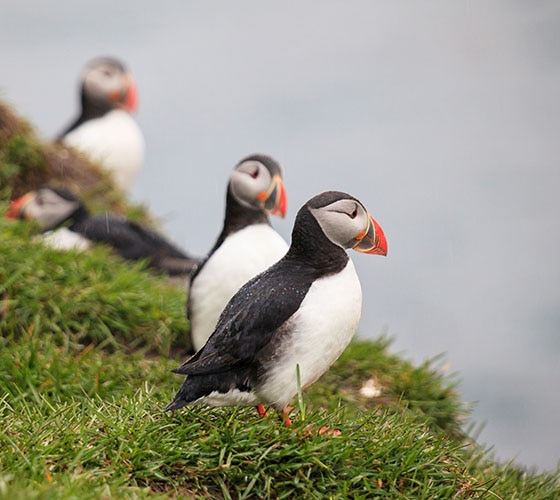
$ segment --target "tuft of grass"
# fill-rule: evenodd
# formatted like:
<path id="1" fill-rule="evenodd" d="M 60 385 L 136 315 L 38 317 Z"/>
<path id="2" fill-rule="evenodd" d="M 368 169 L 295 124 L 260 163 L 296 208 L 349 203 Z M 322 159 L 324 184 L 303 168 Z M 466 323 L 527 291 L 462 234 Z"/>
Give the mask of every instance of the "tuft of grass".
<path id="1" fill-rule="evenodd" d="M 307 397 L 312 401 L 327 401 L 338 402 L 337 396 L 342 404 L 346 404 L 358 411 L 363 411 L 385 405 L 399 409 L 405 406 L 417 415 L 420 420 L 426 420 L 434 430 L 443 430 L 459 438 L 465 437 L 462 427 L 469 413 L 469 406 L 461 401 L 456 389 L 458 382 L 454 376 L 446 374 L 438 367 L 439 357 L 429 360 L 419 366 L 415 366 L 404 358 L 390 353 L 391 339 L 383 335 L 373 342 L 355 339 L 349 348 L 345 351 L 337 362 L 338 369 L 331 370 L 324 375 L 322 384 L 313 386 L 307 391 Z M 361 394 L 360 389 L 367 381 L 371 381 L 379 390 L 379 395 L 372 397 Z"/>
<path id="2" fill-rule="evenodd" d="M 54 337 L 62 344 L 69 343 L 80 347 L 94 342 L 116 350 L 125 345 L 130 349 L 142 347 L 161 352 L 169 352 L 171 348 L 185 346 L 185 332 L 188 325 L 184 313 L 186 290 L 169 286 L 167 278 L 145 272 L 145 263 L 130 263 L 110 254 L 109 248 L 97 247 L 87 252 L 62 252 L 46 247 L 30 238 L 29 224 L 0 220 L 0 327 L 4 336 L 21 337 L 33 332 Z"/>

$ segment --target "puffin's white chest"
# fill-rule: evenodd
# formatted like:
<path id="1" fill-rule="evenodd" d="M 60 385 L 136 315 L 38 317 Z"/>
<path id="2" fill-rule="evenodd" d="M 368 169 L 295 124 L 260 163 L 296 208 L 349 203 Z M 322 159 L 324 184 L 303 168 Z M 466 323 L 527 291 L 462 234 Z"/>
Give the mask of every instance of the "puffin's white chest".
<path id="1" fill-rule="evenodd" d="M 122 110 L 113 110 L 102 117 L 85 122 L 63 138 L 64 144 L 75 148 L 86 154 L 94 161 L 98 162 L 106 169 L 111 171 L 118 186 L 125 190 L 129 190 L 135 181 L 144 158 L 145 142 L 140 128 L 130 114 Z"/>
<path id="2" fill-rule="evenodd" d="M 45 245 L 58 250 L 84 250 L 90 246 L 90 240 L 75 232 L 65 227 L 60 228 L 40 234 L 40 239 Z"/>
<path id="3" fill-rule="evenodd" d="M 285 407 L 297 392 L 297 364 L 300 368 L 301 386 L 305 387 L 316 381 L 339 357 L 350 341 L 358 325 L 361 313 L 362 295 L 360 283 L 351 260 L 340 273 L 320 279 L 313 283 L 298 310 L 289 321 L 289 332 L 279 339 L 278 356 L 267 364 L 266 369 L 268 373 L 265 381 L 256 391 L 260 399 L 281 409 Z"/>
<path id="4" fill-rule="evenodd" d="M 195 349 L 201 348 L 213 331 L 221 313 L 233 295 L 250 279 L 265 270 L 284 256 L 289 246 L 278 233 L 267 224 L 257 224 L 245 228 L 229 236 L 207 262 L 191 284 L 190 292 L 191 296 L 191 306 L 190 317 L 192 338 Z"/>

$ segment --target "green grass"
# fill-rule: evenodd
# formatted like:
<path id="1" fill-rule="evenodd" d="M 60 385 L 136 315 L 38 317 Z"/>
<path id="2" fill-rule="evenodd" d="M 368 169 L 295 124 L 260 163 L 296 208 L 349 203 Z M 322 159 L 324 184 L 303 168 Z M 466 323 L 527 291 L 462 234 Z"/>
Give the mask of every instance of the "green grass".
<path id="1" fill-rule="evenodd" d="M 124 262 L 102 247 L 85 252 L 56 252 L 33 241 L 34 225 L 0 219 L 0 498 L 18 499 L 181 498 L 328 498 L 447 499 L 465 498 L 558 500 L 560 496 L 560 470 L 540 473 L 497 462 L 462 431 L 469 409 L 457 393 L 457 376 L 443 373 L 437 357 L 417 367 L 390 351 L 390 338 L 353 341 L 331 370 L 293 402 L 293 427 L 285 428 L 273 411 L 268 419 L 258 418 L 255 409 L 192 407 L 167 415 L 163 410 L 183 380 L 169 371 L 183 360 L 186 292 L 147 270 L 143 263 Z M 10 127 L 0 128 L 0 214 L 5 211 L 9 198 L 21 184 L 21 164 L 33 178 L 33 158 L 50 158 L 11 116 Z M 373 398 L 361 394 L 360 388 L 370 379 L 382 391 Z M 338 438 L 316 433 L 322 426 L 342 431 Z M 9 128 L 24 137 L 21 142 L 10 142 Z M 114 203 L 114 192 L 107 192 L 107 207 Z M 98 190 L 95 203 L 104 203 Z"/>
<path id="2" fill-rule="evenodd" d="M 259 419 L 253 409 L 195 407 L 170 415 L 162 411 L 178 384 L 166 370 L 174 364 L 167 360 L 147 360 L 140 355 L 109 354 L 96 347 L 78 357 L 71 356 L 63 348 L 51 346 L 31 369 L 28 363 L 37 347 L 49 347 L 31 336 L 14 346 L 2 345 L 3 361 L 14 351 L 31 352 L 21 362 L 23 376 L 17 381 L 5 380 L 6 370 L 2 370 L 2 386 L 7 391 L 0 401 L 0 409 L 3 426 L 0 436 L 0 496 L 20 498 L 143 498 L 162 495 L 237 498 L 473 498 L 558 498 L 557 477 L 551 474 L 529 474 L 513 467 L 495 465 L 472 445 L 463 444 L 443 433 L 433 432 L 404 407 L 400 411 L 387 407 L 349 417 L 344 408 L 329 413 L 316 406 L 303 423 L 296 417 L 293 428 L 284 428 L 274 417 Z M 316 435 L 313 430 L 323 426 L 340 429 L 343 435 L 335 438 Z M 42 377 L 34 383 L 33 378 L 44 366 L 50 385 Z"/>
<path id="3" fill-rule="evenodd" d="M 173 342 L 179 341 L 187 327 L 184 311 L 186 292 L 168 286 L 167 279 L 142 272 L 145 264 L 125 262 L 114 256 L 105 248 L 97 248 L 87 254 L 87 259 L 78 252 L 58 252 L 31 240 L 29 224 L 2 220 L 0 225 L 0 325 L 4 336 L 21 336 L 32 330 L 44 331 L 61 341 L 81 345 L 92 342 L 116 348 L 125 341 L 129 347 L 145 347 L 162 352 L 168 352 Z"/>
<path id="4" fill-rule="evenodd" d="M 6 404 L 1 416 L 11 422 L 4 432 L 9 436 L 3 444 L 10 449 L 11 460 L 5 464 L 18 477 L 25 477 L 24 487 L 57 485 L 60 479 L 85 486 L 120 487 L 124 491 L 147 487 L 152 491 L 173 493 L 189 491 L 214 497 L 281 496 L 289 498 L 298 495 L 320 498 L 329 495 L 351 496 L 383 493 L 390 496 L 429 498 L 432 485 L 449 498 L 461 488 L 464 468 L 457 446 L 427 432 L 424 427 L 390 412 L 366 415 L 350 422 L 341 415 L 312 414 L 315 425 L 338 425 L 345 438 L 314 436 L 308 427 L 296 424 L 291 430 L 274 423 L 259 420 L 254 411 L 230 409 L 220 410 L 201 408 L 169 416 L 162 414 L 162 401 L 152 395 L 148 385 L 133 394 L 111 399 L 96 398 L 64 401 L 42 400 L 24 403 L 17 413 Z M 43 425 L 46 420 L 54 423 L 56 431 Z"/>

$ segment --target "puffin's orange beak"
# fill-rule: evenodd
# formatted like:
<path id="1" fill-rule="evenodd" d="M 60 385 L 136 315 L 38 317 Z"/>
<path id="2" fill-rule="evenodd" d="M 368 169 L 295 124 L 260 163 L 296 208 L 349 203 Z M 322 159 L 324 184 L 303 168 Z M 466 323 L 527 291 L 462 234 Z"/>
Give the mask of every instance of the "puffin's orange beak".
<path id="1" fill-rule="evenodd" d="M 383 231 L 377 222 L 368 213 L 369 219 L 367 229 L 354 238 L 359 241 L 352 248 L 357 251 L 363 253 L 380 255 L 384 256 L 387 255 L 387 242 Z"/>
<path id="2" fill-rule="evenodd" d="M 35 192 L 32 191 L 12 201 L 10 205 L 6 214 L 6 217 L 12 219 L 22 219 L 26 218 L 25 213 L 25 206 L 31 201 L 35 198 Z"/>
<path id="3" fill-rule="evenodd" d="M 124 109 L 129 112 L 135 112 L 138 108 L 138 92 L 137 87 L 135 83 L 132 78 L 129 78 L 124 105 Z"/>
<path id="4" fill-rule="evenodd" d="M 284 217 L 287 210 L 287 198 L 285 189 L 281 177 L 276 174 L 273 178 L 268 191 L 263 191 L 258 194 L 258 199 L 264 204 L 264 208 L 272 215 L 277 215 Z"/>
<path id="5" fill-rule="evenodd" d="M 137 87 L 134 81 L 130 75 L 128 75 L 126 80 L 126 84 L 124 90 L 124 94 L 122 91 L 118 90 L 113 91 L 110 95 L 111 100 L 114 102 L 116 106 L 130 113 L 136 111 L 138 107 L 138 94 Z"/>

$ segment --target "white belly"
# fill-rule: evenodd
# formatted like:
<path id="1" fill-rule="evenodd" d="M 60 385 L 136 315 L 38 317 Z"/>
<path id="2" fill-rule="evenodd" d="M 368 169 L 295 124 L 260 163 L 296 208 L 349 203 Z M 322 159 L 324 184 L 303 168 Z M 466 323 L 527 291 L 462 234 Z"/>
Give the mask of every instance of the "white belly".
<path id="1" fill-rule="evenodd" d="M 233 295 L 250 279 L 265 270 L 284 256 L 288 248 L 287 244 L 278 233 L 266 224 L 258 224 L 249 226 L 229 236 L 206 263 L 191 285 L 190 291 L 191 297 L 191 307 L 190 316 L 192 341 L 196 350 L 201 348 L 214 330 L 221 313 Z"/>
<path id="2" fill-rule="evenodd" d="M 204 404 L 215 407 L 228 406 L 256 406 L 260 402 L 256 399 L 256 395 L 252 392 L 243 392 L 235 389 L 225 393 L 221 393 L 214 391 L 207 396 L 193 402 L 193 404 Z"/>
<path id="3" fill-rule="evenodd" d="M 131 115 L 122 110 L 113 110 L 102 117 L 88 121 L 78 127 L 63 138 L 64 144 L 75 148 L 87 155 L 92 161 L 97 162 L 104 168 L 111 172 L 117 185 L 124 190 L 129 190 L 135 182 L 144 158 L 145 145 L 143 135 L 138 125 Z"/>
<path id="4" fill-rule="evenodd" d="M 279 357 L 265 367 L 268 372 L 266 380 L 256 391 L 259 400 L 272 405 L 279 409 L 283 409 L 297 393 L 297 367 L 299 363 L 301 388 L 305 388 L 317 380 L 339 357 L 350 341 L 357 328 L 361 314 L 362 294 L 360 284 L 351 259 L 345 269 L 338 274 L 320 279 L 313 284 L 298 310 L 290 321 L 291 333 L 284 340 Z"/>
<path id="5" fill-rule="evenodd" d="M 58 229 L 46 232 L 40 235 L 40 239 L 45 245 L 58 250 L 84 250 L 90 246 L 90 241 L 81 235 L 64 227 Z"/>

